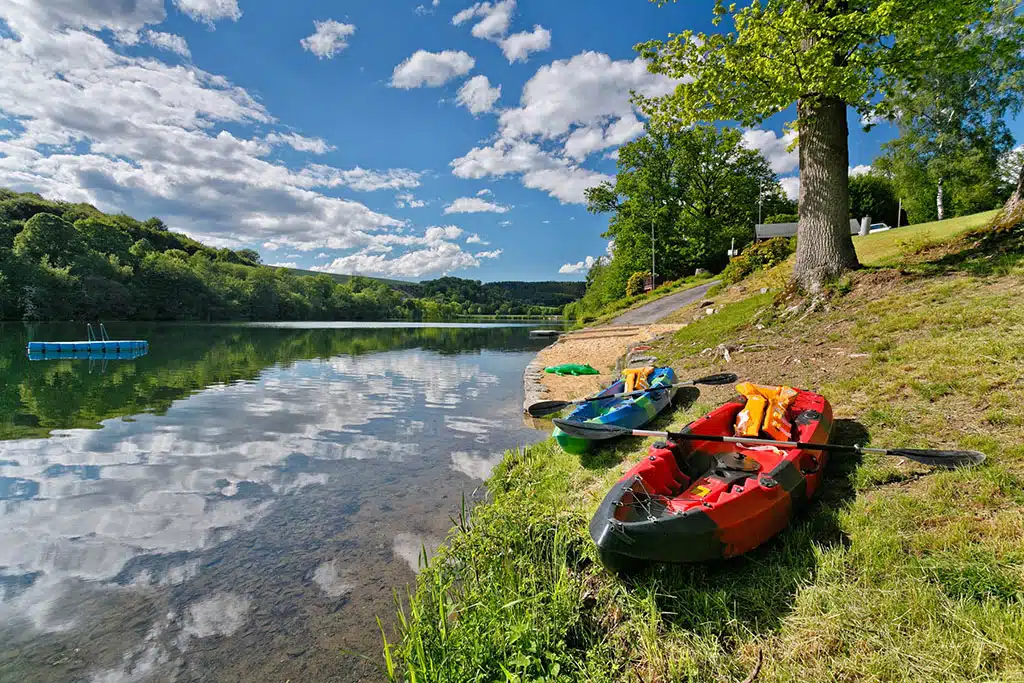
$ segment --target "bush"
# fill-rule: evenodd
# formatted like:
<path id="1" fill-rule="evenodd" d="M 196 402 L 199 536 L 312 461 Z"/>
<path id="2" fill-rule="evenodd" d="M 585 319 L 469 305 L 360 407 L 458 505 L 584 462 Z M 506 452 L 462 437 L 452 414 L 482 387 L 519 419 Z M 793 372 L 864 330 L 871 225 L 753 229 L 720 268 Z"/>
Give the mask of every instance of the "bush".
<path id="1" fill-rule="evenodd" d="M 798 222 L 799 218 L 798 214 L 774 214 L 776 215 L 771 215 L 765 218 L 764 223 L 767 224 L 774 224 L 793 223 Z"/>
<path id="2" fill-rule="evenodd" d="M 795 250 L 794 240 L 783 237 L 776 237 L 765 241 L 752 244 L 739 256 L 733 259 L 722 273 L 721 280 L 727 284 L 734 284 L 755 271 L 770 268 L 787 259 Z"/>
<path id="3" fill-rule="evenodd" d="M 627 283 L 625 292 L 626 296 L 630 297 L 639 295 L 643 293 L 646 278 L 649 277 L 645 271 L 639 271 L 633 273 L 630 277 Z"/>

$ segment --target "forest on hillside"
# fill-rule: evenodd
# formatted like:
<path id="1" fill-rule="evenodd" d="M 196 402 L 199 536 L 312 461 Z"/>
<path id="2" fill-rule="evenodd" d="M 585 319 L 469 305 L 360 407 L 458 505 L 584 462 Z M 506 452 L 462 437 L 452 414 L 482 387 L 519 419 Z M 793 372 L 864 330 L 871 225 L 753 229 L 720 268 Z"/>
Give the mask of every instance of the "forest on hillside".
<path id="1" fill-rule="evenodd" d="M 343 282 L 324 274 L 302 274 L 262 265 L 255 250 L 215 249 L 167 228 L 158 217 L 140 221 L 123 214 L 105 214 L 89 204 L 50 201 L 37 194 L 0 189 L 0 320 L 378 320 L 393 319 L 438 320 L 470 315 L 538 315 L 559 313 L 564 305 L 582 296 L 584 283 L 558 282 L 512 282 L 488 283 L 451 277 L 419 283 L 395 284 L 364 277 L 352 277 Z"/>

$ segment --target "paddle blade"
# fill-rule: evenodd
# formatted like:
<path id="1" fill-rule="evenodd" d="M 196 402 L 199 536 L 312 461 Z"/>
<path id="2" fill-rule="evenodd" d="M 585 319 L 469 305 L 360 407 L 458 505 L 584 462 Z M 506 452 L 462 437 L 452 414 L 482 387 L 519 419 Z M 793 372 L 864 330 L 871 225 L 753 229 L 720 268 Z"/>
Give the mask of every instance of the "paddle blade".
<path id="1" fill-rule="evenodd" d="M 555 419 L 553 423 L 569 436 L 590 440 L 602 440 L 614 438 L 631 434 L 633 430 L 613 425 L 573 421 L 560 419 Z"/>
<path id="2" fill-rule="evenodd" d="M 731 373 L 721 373 L 693 380 L 693 385 L 722 385 L 734 383 L 738 380 L 738 375 Z"/>
<path id="3" fill-rule="evenodd" d="M 915 449 L 888 449 L 888 455 L 903 457 L 927 465 L 952 469 L 958 467 L 971 467 L 981 464 L 987 458 L 983 453 L 975 451 Z"/>
<path id="4" fill-rule="evenodd" d="M 527 409 L 527 413 L 533 417 L 542 417 L 559 411 L 573 404 L 563 401 L 542 401 L 530 405 Z"/>

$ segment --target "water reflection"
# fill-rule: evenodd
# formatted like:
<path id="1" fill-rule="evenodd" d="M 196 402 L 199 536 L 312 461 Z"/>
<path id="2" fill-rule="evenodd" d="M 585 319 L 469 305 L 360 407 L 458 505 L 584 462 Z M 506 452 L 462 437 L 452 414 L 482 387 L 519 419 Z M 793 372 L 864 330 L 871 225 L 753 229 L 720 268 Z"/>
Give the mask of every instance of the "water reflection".
<path id="1" fill-rule="evenodd" d="M 525 329 L 289 329 L 246 327 L 147 326 L 134 334 L 151 340 L 151 355 L 91 375 L 85 361 L 26 365 L 16 327 L 3 330 L 0 402 L 0 515 L 0 679 L 43 680 L 351 680 L 375 676 L 371 667 L 341 650 L 378 651 L 375 616 L 391 613 L 391 589 L 411 579 L 423 552 L 432 553 L 446 533 L 464 491 L 472 491 L 499 461 L 505 448 L 541 437 L 518 423 L 521 371 L 540 342 L 529 340 Z"/>

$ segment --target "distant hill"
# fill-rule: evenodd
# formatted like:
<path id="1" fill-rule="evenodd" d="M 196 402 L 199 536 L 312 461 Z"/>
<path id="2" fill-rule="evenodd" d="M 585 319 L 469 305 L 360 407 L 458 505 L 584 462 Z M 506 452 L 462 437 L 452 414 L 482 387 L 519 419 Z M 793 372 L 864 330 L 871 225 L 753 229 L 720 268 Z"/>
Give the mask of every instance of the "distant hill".
<path id="1" fill-rule="evenodd" d="M 548 282 L 507 282 L 491 283 L 448 277 L 416 283 L 358 276 L 328 274 L 262 265 L 257 251 L 212 248 L 169 228 L 156 216 L 142 222 L 124 214 L 105 214 L 89 204 L 48 200 L 35 193 L 20 193 L 0 188 L 0 320 L 320 320 L 451 319 L 469 315 L 559 315 L 564 305 L 582 296 L 584 283 Z"/>

